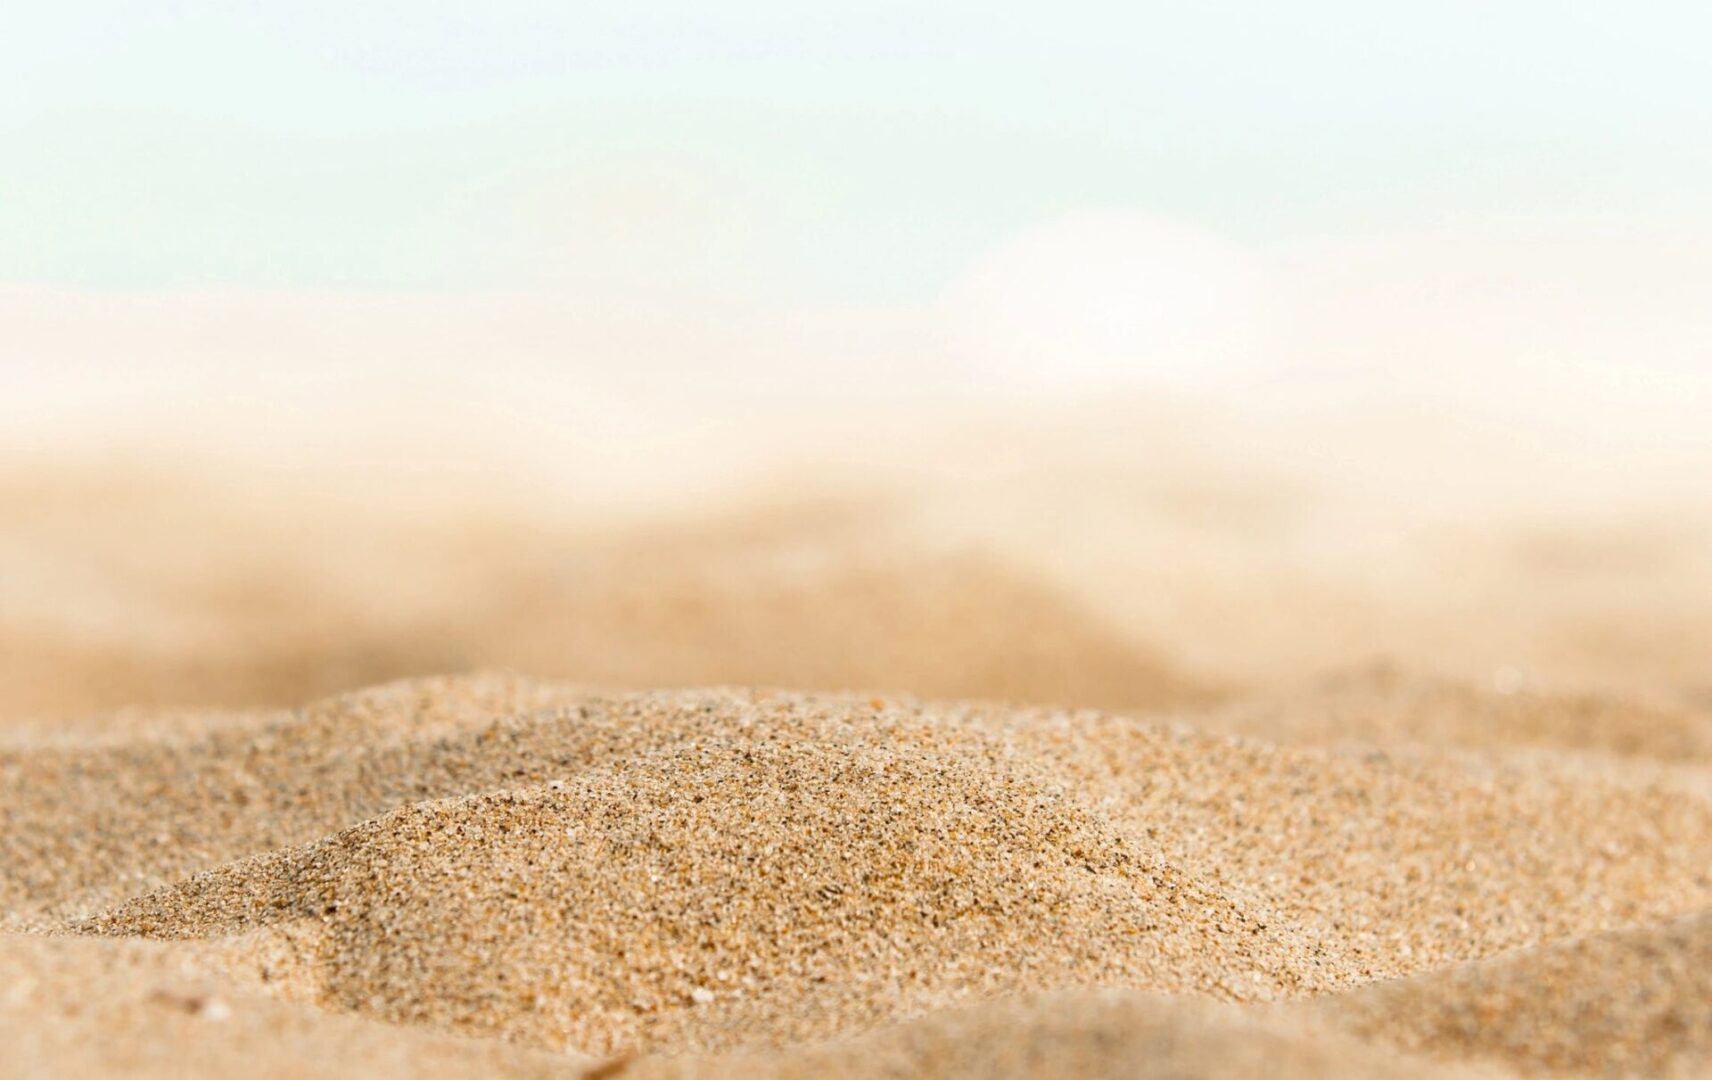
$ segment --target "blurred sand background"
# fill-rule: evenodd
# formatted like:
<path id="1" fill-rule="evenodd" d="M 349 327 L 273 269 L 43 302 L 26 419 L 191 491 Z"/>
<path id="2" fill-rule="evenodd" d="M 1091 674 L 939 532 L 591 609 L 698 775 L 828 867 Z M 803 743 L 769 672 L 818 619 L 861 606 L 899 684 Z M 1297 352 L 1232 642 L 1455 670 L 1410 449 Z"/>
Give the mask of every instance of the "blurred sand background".
<path id="1" fill-rule="evenodd" d="M 1009 384 L 925 349 L 881 371 L 827 359 L 806 342 L 801 365 L 777 369 L 729 342 L 684 346 L 567 338 L 562 361 L 508 359 L 503 331 L 543 312 L 483 308 L 500 336 L 477 347 L 475 316 L 457 307 L 428 328 L 391 301 L 351 304 L 356 330 L 326 328 L 326 301 L 288 305 L 265 318 L 232 298 L 157 299 L 16 310 L 49 324 L 33 341 L 52 364 L 14 366 L 3 492 L 4 717 L 47 723 L 133 705 L 277 706 L 406 674 L 502 667 L 611 686 L 759 684 L 1110 706 L 1151 706 L 1264 689 L 1378 662 L 1494 688 L 1609 692 L 1704 708 L 1712 630 L 1711 451 L 1693 415 L 1706 398 L 1697 372 L 1564 370 L 1551 377 L 1489 359 L 1390 379 L 1359 364 L 1310 380 L 1283 358 L 1227 366 L 1213 387 L 1079 370 Z M 311 335 L 383 338 L 402 352 L 419 340 L 442 360 L 344 362 Z M 1379 347 L 1406 348 L 1416 324 L 1400 316 Z M 459 367 L 452 356 L 493 347 L 493 360 Z M 265 354 L 303 347 L 298 364 Z M 607 359 L 636 347 L 635 365 Z"/>

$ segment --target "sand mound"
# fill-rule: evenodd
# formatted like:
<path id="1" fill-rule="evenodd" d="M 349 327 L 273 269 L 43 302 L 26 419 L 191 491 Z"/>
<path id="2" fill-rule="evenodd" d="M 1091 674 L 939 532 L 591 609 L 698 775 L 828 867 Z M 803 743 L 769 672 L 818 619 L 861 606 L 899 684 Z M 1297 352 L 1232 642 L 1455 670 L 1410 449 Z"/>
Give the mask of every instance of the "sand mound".
<path id="1" fill-rule="evenodd" d="M 111 906 L 82 930 L 227 940 L 238 967 L 266 974 L 283 992 L 374 1015 L 582 1048 L 709 1048 L 833 1035 L 971 997 L 1095 983 L 1253 1000 L 1326 990 L 1704 909 L 1712 902 L 1712 804 L 1669 786 L 1590 774 L 1573 763 L 1395 759 L 1375 750 L 1294 749 L 1111 714 L 744 691 L 606 695 L 500 675 L 400 683 L 192 739 L 144 740 L 89 750 L 45 746 L 8 751 L 0 807 L 17 827 L 0 836 L 0 877 L 13 915 L 38 924 Z"/>
<path id="2" fill-rule="evenodd" d="M 593 1054 L 779 1047 L 765 1067 L 789 1071 L 801 1045 L 996 997 L 1103 986 L 1250 1002 L 1313 995 L 1577 939 L 1712 909 L 1712 801 L 1654 776 L 1585 768 L 1578 757 L 1397 754 L 1361 747 L 1291 747 L 1110 713 L 743 690 L 608 694 L 501 674 L 398 683 L 272 715 L 234 717 L 192 736 L 117 739 L 101 746 L 18 744 L 0 753 L 0 895 L 13 924 L 173 939 L 243 985 L 301 1005 Z M 928 1020 L 895 1038 L 928 1054 L 979 1055 Z M 1087 1046 L 1088 1054 L 1139 1054 L 1177 1020 L 1138 1021 L 1141 1043 Z M 1054 1046 L 1068 1011 L 1045 1005 L 1036 1036 Z M 1180 1038 L 1186 1055 L 1199 1045 L 1193 1018 Z"/>
<path id="3" fill-rule="evenodd" d="M 1712 915 L 1703 914 L 1677 922 L 1567 941 L 1393 983 L 1379 984 L 1317 1003 L 1316 1009 L 1355 1033 L 1443 1059 L 1487 1059 L 1530 1073 L 1576 1073 L 1590 1075 L 1703 1075 L 1712 1062 Z"/>
<path id="4" fill-rule="evenodd" d="M 1712 716 L 1699 712 L 1592 694 L 1554 694 L 1505 685 L 1501 690 L 1483 689 L 1454 680 L 1408 675 L 1392 664 L 1380 663 L 1338 672 L 1293 695 L 1269 696 L 1191 714 L 1195 726 L 1247 734 L 1285 742 L 1398 744 L 1481 749 L 1548 748 L 1678 763 L 1712 764 Z"/>
<path id="5" fill-rule="evenodd" d="M 304 849 L 240 863 L 122 906 L 85 928 L 166 937 L 232 934 L 275 923 L 314 919 L 320 999 L 343 1009 L 598 1052 L 638 1048 L 702 1049 L 752 1041 L 790 1041 L 870 1026 L 911 1008 L 1045 987 L 1110 983 L 1250 999 L 1301 988 L 1306 949 L 1209 887 L 1132 844 L 1050 787 L 959 752 L 933 756 L 860 745 L 798 746 L 762 738 L 645 755 L 589 771 L 549 788 L 411 806 Z"/>
<path id="6" fill-rule="evenodd" d="M 117 738 L 104 745 L 19 745 L 0 749 L 0 812 L 9 825 L 0 839 L 0 919 L 39 921 L 114 902 L 236 858 L 312 840 L 414 800 L 482 789 L 462 786 L 456 761 L 431 774 L 426 761 L 454 748 L 442 741 L 575 695 L 573 691 L 547 683 L 495 675 L 401 683 L 319 702 L 290 713 L 235 717 L 198 738 Z M 502 785 L 490 769 L 487 787 Z"/>
<path id="7" fill-rule="evenodd" d="M 1 836 L 0 885 L 12 910 L 71 915 L 258 852 L 307 843 L 413 802 L 528 787 L 653 753 L 705 746 L 865 747 L 907 752 L 923 761 L 984 759 L 1055 784 L 1177 864 L 1323 923 L 1329 932 L 1382 941 L 1385 931 L 1454 940 L 1461 960 L 1551 936 L 1694 911 L 1712 858 L 1712 823 L 1705 801 L 1656 783 L 1620 783 L 1562 764 L 1413 760 L 1369 750 L 1293 749 L 1110 714 L 740 691 L 599 695 L 505 675 L 410 682 L 334 699 L 255 725 L 236 725 L 194 740 L 139 740 L 101 748 L 24 747 L 0 754 L 0 806 L 18 826 Z"/>

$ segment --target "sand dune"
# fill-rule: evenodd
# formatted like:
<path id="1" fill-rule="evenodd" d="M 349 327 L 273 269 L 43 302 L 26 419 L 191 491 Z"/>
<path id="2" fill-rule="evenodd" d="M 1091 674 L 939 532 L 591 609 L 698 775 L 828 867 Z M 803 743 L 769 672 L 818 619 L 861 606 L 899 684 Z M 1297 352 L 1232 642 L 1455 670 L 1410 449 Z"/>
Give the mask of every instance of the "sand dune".
<path id="1" fill-rule="evenodd" d="M 309 921 L 296 943 L 312 955 L 319 1004 L 584 1051 L 709 1049 L 757 1039 L 796 1041 L 852 1030 L 946 1001 L 1045 987 L 1107 983 L 1256 996 L 1297 984 L 1303 946 L 1193 876 L 1142 851 L 1042 787 L 970 764 L 893 750 L 762 745 L 649 754 L 582 775 L 560 787 L 413 805 L 312 846 L 215 871 L 81 925 L 107 933 L 214 936 Z"/>
<path id="2" fill-rule="evenodd" d="M 1240 1073 L 1270 1060 L 1309 1076 L 1358 1036 L 1357 1059 L 1405 1076 L 1441 1061 L 1494 1057 L 1522 1065 L 1613 1061 L 1642 1019 L 1618 1023 L 1604 1048 L 1532 1049 L 1534 1043 L 1448 1046 L 1466 1002 L 1513 983 L 1510 1007 L 1538 1028 L 1564 973 L 1532 977 L 1551 957 L 1627 947 L 1595 935 L 1712 910 L 1712 801 L 1650 778 L 1587 770 L 1578 758 L 1395 758 L 1371 748 L 1294 748 L 1121 714 L 746 690 L 613 694 L 498 674 L 398 683 L 280 713 L 237 716 L 198 735 L 139 735 L 103 746 L 21 745 L 6 751 L 0 888 L 15 926 L 76 931 L 77 939 L 9 935 L 9 941 L 126 948 L 152 937 L 242 1000 L 265 1001 L 269 1026 L 350 1013 L 403 1028 L 338 1027 L 329 1039 L 445 1030 L 665 1072 L 944 1072 L 1078 1053 L 1115 1075 L 1139 1060 Z M 1692 1019 L 1705 988 L 1682 976 L 1633 1008 Z M 1312 1015 L 1209 1011 L 1191 1000 L 1311 1002 Z M 1098 985 L 1173 998 L 1075 998 Z M 1391 1019 L 1387 995 L 1410 995 L 1412 1027 Z M 1696 1039 L 1682 1037 L 1669 1060 L 1701 1060 Z M 1057 989 L 1073 996 L 992 1007 Z"/>

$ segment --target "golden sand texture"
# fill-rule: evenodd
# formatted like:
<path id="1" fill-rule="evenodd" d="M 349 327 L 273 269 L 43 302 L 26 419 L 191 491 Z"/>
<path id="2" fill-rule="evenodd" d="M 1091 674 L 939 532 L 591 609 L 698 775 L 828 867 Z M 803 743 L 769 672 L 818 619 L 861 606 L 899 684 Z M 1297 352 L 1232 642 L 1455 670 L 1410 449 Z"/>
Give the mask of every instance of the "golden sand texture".
<path id="1" fill-rule="evenodd" d="M 1322 1024 L 1275 1022 L 1231 1007 L 1122 991 L 1085 992 L 1019 999 L 944 1012 L 846 1039 L 786 1050 L 738 1052 L 720 1056 L 639 1059 L 623 1074 L 645 1080 L 697 1077 L 761 1077 L 770 1080 L 802 1080 L 830 1076 L 873 1078 L 941 1077 L 963 1079 L 1030 1076 L 1287 1078 L 1356 1075 L 1379 1078 L 1498 1076 L 1502 1072 L 1430 1062 L 1367 1044 Z"/>
<path id="2" fill-rule="evenodd" d="M 1036 787 L 943 761 L 927 768 L 906 754 L 757 749 L 660 755 L 580 778 L 555 791 L 502 794 L 405 808 L 310 848 L 204 875 L 89 924 L 109 933 L 214 935 L 302 919 L 320 924 L 299 946 L 314 952 L 322 1002 L 337 1008 L 602 1053 L 632 1048 L 705 1049 L 758 1040 L 798 1041 L 862 1027 L 944 1001 L 1045 987 L 1113 983 L 1184 992 L 1240 987 L 1251 995 L 1298 983 L 1303 951 L 1194 878 L 1167 865 L 1142 865 L 1120 838 Z"/>
<path id="3" fill-rule="evenodd" d="M 82 927 L 112 933 L 206 937 L 311 919 L 321 996 L 343 1007 L 604 1052 L 629 1046 L 703 1048 L 768 1037 L 793 1040 L 870 1025 L 919 1004 L 1047 986 L 1110 983 L 1256 999 L 1316 984 L 1316 960 L 1285 924 L 1269 925 L 1108 822 L 1003 739 L 983 734 L 979 717 L 945 718 L 922 706 L 878 708 L 866 701 L 727 693 L 597 699 L 420 745 L 408 760 L 358 765 L 350 783 L 389 773 L 485 794 L 410 805 L 304 848 L 239 862 L 123 905 Z M 363 817 L 340 804 L 328 816 Z"/>
<path id="4" fill-rule="evenodd" d="M 131 949 L 192 966 L 222 1000 L 264 1002 L 265 1024 L 239 1039 L 276 1055 L 279 1025 L 336 1023 L 327 1039 L 416 1038 L 429 1031 L 497 1039 L 526 1055 L 503 1067 L 527 1076 L 528 1052 L 598 1056 L 641 1074 L 1064 1075 L 1074 1061 L 1101 1075 L 1130 1075 L 1139 1066 L 1241 1075 L 1275 1059 L 1284 1075 L 1315 1075 L 1330 1060 L 1371 1061 L 1373 1075 L 1411 1075 L 1449 1063 L 1502 1065 L 1708 1062 L 1693 1034 L 1619 1058 L 1657 1016 L 1693 1031 L 1706 1006 L 1691 933 L 1656 938 L 1671 962 L 1651 969 L 1621 942 L 1712 908 L 1712 801 L 1648 773 L 1585 769 L 1578 758 L 1400 755 L 1363 747 L 1293 747 L 1120 714 L 745 690 L 613 694 L 498 674 L 402 682 L 268 716 L 237 717 L 201 735 L 137 736 L 97 746 L 16 745 L 0 761 L 0 894 L 26 948 Z M 1632 998 L 1554 1005 L 1583 952 L 1616 949 Z M 1506 987 L 1506 1022 L 1460 1035 L 1454 1018 L 1492 998 L 1489 984 Z M 33 1012 L 65 1045 L 42 1054 L 120 1054 L 66 1035 L 71 1019 Z M 1603 1027 L 1566 1019 L 1603 1001 L 1625 1010 Z M 148 975 L 98 975 L 144 997 Z"/>
<path id="5" fill-rule="evenodd" d="M 1712 1065 L 1712 916 L 1702 913 L 1683 920 L 1566 940 L 1398 982 L 1379 984 L 1316 1004 L 1319 1012 L 1353 1032 L 1443 1060 L 1478 1059 L 1513 1067 L 1530 1074 L 1704 1076 Z"/>
<path id="6" fill-rule="evenodd" d="M 1314 1020 L 1286 1022 L 1226 1006 L 1120 991 L 1038 995 L 941 1012 L 840 1040 L 712 1055 L 585 1057 L 343 1016 L 282 1001 L 222 975 L 209 957 L 155 942 L 0 934 L 0 1040 L 9 1076 L 32 1080 L 70 1076 L 223 1077 L 239 1074 L 272 1080 L 333 1076 L 500 1077 L 521 1080 L 596 1080 L 603 1077 L 904 1077 L 1159 1076 L 1314 1077 L 1352 1069 L 1373 1077 L 1498 1076 L 1503 1072 L 1446 1065 L 1361 1041 Z"/>
<path id="7" fill-rule="evenodd" d="M 223 724 L 205 736 L 108 740 L 95 747 L 26 744 L 0 749 L 0 802 L 9 826 L 0 840 L 0 909 L 8 918 L 61 915 L 131 896 L 246 854 L 303 843 L 406 802 L 460 791 L 455 780 L 420 773 L 418 759 L 451 738 L 479 739 L 481 727 L 573 695 L 563 688 L 516 678 L 477 678 L 392 685 L 317 703 L 288 714 L 260 714 Z"/>
<path id="8" fill-rule="evenodd" d="M 477 1075 L 536 1079 L 582 1077 L 589 1062 L 512 1046 L 459 1038 L 420 1029 L 409 1030 L 284 1003 L 234 984 L 192 956 L 148 942 L 87 940 L 0 933 L 0 1064 L 8 1077 L 26 1080 L 89 1076 L 166 1078 L 243 1076 L 269 1080 L 406 1075 L 434 1080 Z"/>

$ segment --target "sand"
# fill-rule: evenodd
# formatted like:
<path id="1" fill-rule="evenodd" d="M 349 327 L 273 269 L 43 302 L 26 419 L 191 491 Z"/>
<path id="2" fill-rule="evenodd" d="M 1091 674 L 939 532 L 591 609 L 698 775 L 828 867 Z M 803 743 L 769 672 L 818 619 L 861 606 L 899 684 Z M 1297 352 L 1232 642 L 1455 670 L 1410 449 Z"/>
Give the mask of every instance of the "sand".
<path id="1" fill-rule="evenodd" d="M 39 470 L 0 477 L 0 833 L 0 1071 L 6 1075 L 639 1077 L 1705 1075 L 1712 1069 L 1712 722 L 1696 643 L 1712 641 L 1704 519 L 1469 511 L 1456 525 L 1398 525 L 1368 501 L 1179 462 L 1065 483 L 1058 462 L 836 491 L 831 481 L 638 513 L 547 514 L 538 504 L 411 503 L 250 497 L 182 472 Z"/>
<path id="2" fill-rule="evenodd" d="M 601 693 L 499 673 L 399 683 L 185 736 L 143 737 L 115 745 L 14 747 L 3 760 L 8 944 L 39 972 L 25 981 L 61 994 L 49 948 L 86 964 L 172 965 L 164 952 L 90 952 L 95 943 L 174 949 L 206 982 L 191 990 L 139 990 L 156 975 L 103 976 L 160 1007 L 262 1009 L 247 1039 L 298 1039 L 309 1017 L 339 1017 L 329 1045 L 422 1031 L 592 1060 L 632 1059 L 640 1073 L 890 1068 L 898 1072 L 1084 1067 L 1122 1075 L 1168 1050 L 1189 1070 L 1253 1071 L 1276 1059 L 1320 1072 L 1347 1041 L 1378 1070 L 1408 1075 L 1435 1062 L 1656 1067 L 1703 1053 L 1706 1000 L 1694 913 L 1712 908 L 1712 802 L 1662 775 L 1589 770 L 1581 760 L 1392 756 L 1371 747 L 1293 747 L 1117 713 L 750 690 Z M 1582 1003 L 1558 995 L 1622 961 L 1635 1001 L 1589 1046 Z M 45 1069 L 86 1042 L 39 1047 Z M 43 1008 L 32 988 L 10 1007 Z M 1465 1010 L 1499 1010 L 1470 1028 Z"/>

